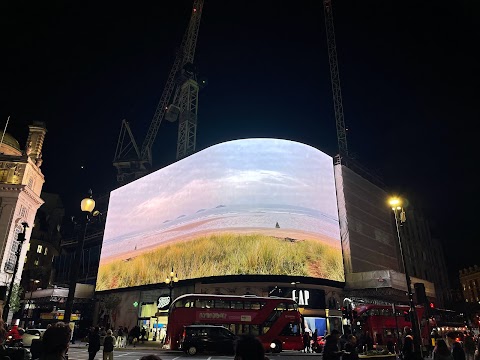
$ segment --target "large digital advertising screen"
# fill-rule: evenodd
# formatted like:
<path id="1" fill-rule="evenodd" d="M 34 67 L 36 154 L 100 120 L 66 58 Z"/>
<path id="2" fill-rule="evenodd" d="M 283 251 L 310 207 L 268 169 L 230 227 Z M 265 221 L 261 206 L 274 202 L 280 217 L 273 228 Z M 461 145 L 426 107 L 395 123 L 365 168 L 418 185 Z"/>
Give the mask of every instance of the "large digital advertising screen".
<path id="1" fill-rule="evenodd" d="M 344 274 L 332 158 L 313 147 L 287 140 L 261 138 L 230 141 L 212 146 L 113 191 L 110 198 L 96 287 L 97 291 L 163 282 L 173 268 L 179 279 L 189 279 L 216 276 L 250 274 L 303 276 L 344 281 Z"/>

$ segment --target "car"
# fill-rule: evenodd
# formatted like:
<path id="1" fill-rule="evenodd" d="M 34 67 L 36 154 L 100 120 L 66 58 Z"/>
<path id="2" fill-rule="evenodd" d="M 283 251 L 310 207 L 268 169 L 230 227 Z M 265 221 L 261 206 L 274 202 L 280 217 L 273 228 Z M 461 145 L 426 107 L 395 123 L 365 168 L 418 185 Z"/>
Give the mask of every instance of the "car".
<path id="1" fill-rule="evenodd" d="M 22 340 L 24 348 L 25 347 L 30 347 L 33 339 L 41 339 L 46 329 L 27 329 L 22 336 Z"/>
<path id="2" fill-rule="evenodd" d="M 232 332 L 223 326 L 215 325 L 190 325 L 184 327 L 184 329 L 180 342 L 179 348 L 187 354 L 192 356 L 200 352 L 212 352 L 230 355 L 234 353 L 234 345 L 236 337 Z"/>

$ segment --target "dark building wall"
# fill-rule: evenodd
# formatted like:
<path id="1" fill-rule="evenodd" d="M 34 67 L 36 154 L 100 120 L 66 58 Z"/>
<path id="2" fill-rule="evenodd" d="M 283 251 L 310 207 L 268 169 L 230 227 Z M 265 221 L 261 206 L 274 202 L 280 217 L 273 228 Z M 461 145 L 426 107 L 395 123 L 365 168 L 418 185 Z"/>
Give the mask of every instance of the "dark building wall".
<path id="1" fill-rule="evenodd" d="M 400 271 L 397 253 L 396 239 L 392 230 L 393 224 L 391 217 L 391 210 L 387 203 L 388 195 L 384 190 L 370 182 L 343 165 L 335 165 L 335 178 L 337 190 L 337 194 L 344 261 L 346 273 L 361 272 L 380 270 L 391 270 Z"/>
<path id="2" fill-rule="evenodd" d="M 409 206 L 405 208 L 406 214 L 406 221 L 402 224 L 400 229 L 408 272 L 411 276 L 423 279 L 434 283 L 436 296 L 436 307 L 443 307 L 450 302 L 450 289 L 445 260 L 445 256 L 441 242 L 438 239 L 432 238 L 428 220 L 420 209 L 414 207 L 410 202 Z M 398 260 L 402 270 L 401 259 Z"/>

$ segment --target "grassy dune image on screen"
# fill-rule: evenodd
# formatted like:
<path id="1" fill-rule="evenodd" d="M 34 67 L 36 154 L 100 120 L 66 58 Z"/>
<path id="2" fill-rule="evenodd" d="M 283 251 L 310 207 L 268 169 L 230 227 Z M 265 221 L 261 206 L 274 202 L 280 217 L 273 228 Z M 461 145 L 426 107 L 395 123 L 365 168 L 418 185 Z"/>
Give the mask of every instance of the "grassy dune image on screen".
<path id="1" fill-rule="evenodd" d="M 312 147 L 294 141 L 261 138 L 230 141 L 212 146 L 113 191 L 110 198 L 96 288 L 102 290 L 135 286 L 162 282 L 173 268 L 180 279 L 242 274 L 303 276 L 344 281 L 344 274 L 332 158 Z"/>

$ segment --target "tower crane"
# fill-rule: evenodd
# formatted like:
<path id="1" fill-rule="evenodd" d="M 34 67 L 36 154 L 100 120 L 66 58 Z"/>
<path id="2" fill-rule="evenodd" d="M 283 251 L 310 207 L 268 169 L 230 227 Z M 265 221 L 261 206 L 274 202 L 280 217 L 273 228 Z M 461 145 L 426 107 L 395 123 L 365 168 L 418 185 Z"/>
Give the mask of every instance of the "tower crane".
<path id="1" fill-rule="evenodd" d="M 206 84 L 205 79 L 198 84 L 196 70 L 194 64 L 194 58 L 200 23 L 204 0 L 194 0 L 190 20 L 177 53 L 155 112 L 141 147 L 139 148 L 127 121 L 123 119 L 113 162 L 117 170 L 117 182 L 122 185 L 146 175 L 152 169 L 152 147 L 163 119 L 173 122 L 179 119 L 176 159 L 180 159 L 189 155 L 195 151 L 199 89 Z"/>
<path id="2" fill-rule="evenodd" d="M 343 108 L 339 73 L 336 46 L 332 5 L 331 0 L 323 0 L 325 19 L 326 32 L 329 61 L 332 87 L 334 108 L 339 155 L 336 161 L 342 162 L 348 160 L 348 152 Z"/>

